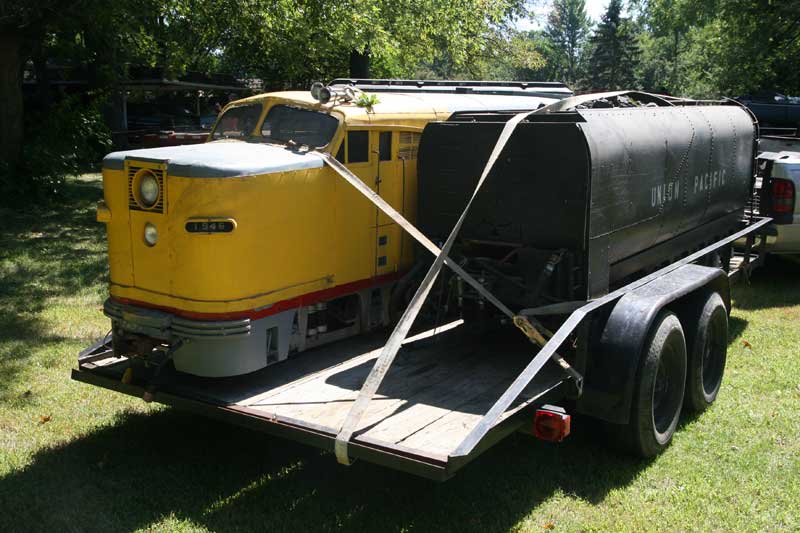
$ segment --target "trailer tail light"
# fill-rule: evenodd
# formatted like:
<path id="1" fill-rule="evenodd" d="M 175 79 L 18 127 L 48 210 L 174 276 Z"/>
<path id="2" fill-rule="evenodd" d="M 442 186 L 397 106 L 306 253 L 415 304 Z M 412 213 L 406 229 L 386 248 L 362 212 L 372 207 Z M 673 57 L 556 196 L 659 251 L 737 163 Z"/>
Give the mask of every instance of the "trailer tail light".
<path id="1" fill-rule="evenodd" d="M 570 434 L 571 422 L 571 417 L 562 408 L 548 405 L 546 405 L 536 411 L 534 418 L 534 423 L 533 432 L 534 436 L 542 440 L 553 442 L 561 442 Z"/>
<path id="2" fill-rule="evenodd" d="M 772 212 L 779 214 L 787 214 L 794 212 L 795 196 L 795 191 L 793 182 L 786 179 L 773 178 L 771 187 L 772 205 Z"/>

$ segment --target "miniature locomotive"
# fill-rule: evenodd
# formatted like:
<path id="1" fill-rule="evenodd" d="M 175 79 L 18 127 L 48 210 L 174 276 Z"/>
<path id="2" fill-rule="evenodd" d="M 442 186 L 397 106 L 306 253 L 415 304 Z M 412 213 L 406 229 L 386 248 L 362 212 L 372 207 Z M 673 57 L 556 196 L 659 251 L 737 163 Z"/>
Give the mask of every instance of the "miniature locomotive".
<path id="1" fill-rule="evenodd" d="M 431 121 L 447 119 L 455 110 L 533 110 L 572 94 L 559 83 L 413 82 L 371 80 L 337 80 L 327 87 L 314 86 L 314 94 L 303 92 L 271 93 L 233 102 L 222 112 L 207 144 L 115 152 L 103 159 L 104 201 L 97 218 L 107 224 L 110 270 L 110 296 L 103 309 L 111 319 L 114 353 L 147 355 L 168 348 L 177 370 L 203 376 L 216 377 L 244 374 L 285 359 L 289 354 L 388 324 L 391 288 L 414 263 L 414 245 L 398 226 L 325 167 L 316 151 L 330 152 L 407 218 L 414 222 L 417 202 L 417 154 L 422 128 Z M 363 106 L 355 97 L 360 91 L 378 96 Z"/>

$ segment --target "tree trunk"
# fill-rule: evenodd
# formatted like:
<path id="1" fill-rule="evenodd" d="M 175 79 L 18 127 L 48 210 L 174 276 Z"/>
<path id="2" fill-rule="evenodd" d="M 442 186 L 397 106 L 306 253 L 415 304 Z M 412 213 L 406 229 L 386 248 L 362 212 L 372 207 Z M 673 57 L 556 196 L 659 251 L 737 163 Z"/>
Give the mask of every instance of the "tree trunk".
<path id="1" fill-rule="evenodd" d="M 678 76 L 678 57 L 679 35 L 677 27 L 674 31 L 674 50 L 673 67 L 672 84 L 671 91 L 673 94 L 677 94 Z"/>
<path id="2" fill-rule="evenodd" d="M 0 28 L 0 161 L 14 166 L 19 160 L 21 153 L 23 138 L 22 50 L 22 34 L 18 29 Z"/>
<path id="3" fill-rule="evenodd" d="M 370 78 L 370 47 L 367 45 L 362 53 L 355 49 L 351 50 L 350 55 L 350 78 Z"/>
<path id="4" fill-rule="evenodd" d="M 38 43 L 34 50 L 32 58 L 36 82 L 36 108 L 40 111 L 45 111 L 49 109 L 50 105 L 50 91 L 49 72 L 47 66 L 47 58 L 44 52 L 44 48 L 42 44 Z"/>

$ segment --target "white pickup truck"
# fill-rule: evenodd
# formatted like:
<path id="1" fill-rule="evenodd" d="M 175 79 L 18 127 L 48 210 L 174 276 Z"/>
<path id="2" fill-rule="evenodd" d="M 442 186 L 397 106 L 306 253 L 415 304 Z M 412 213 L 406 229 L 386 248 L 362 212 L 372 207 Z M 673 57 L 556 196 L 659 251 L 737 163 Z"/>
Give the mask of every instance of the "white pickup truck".
<path id="1" fill-rule="evenodd" d="M 800 138 L 778 137 L 762 137 L 759 141 L 758 169 L 754 207 L 761 215 L 773 217 L 776 234 L 768 238 L 768 253 L 800 255 L 800 204 L 797 200 L 797 195 L 800 190 Z"/>

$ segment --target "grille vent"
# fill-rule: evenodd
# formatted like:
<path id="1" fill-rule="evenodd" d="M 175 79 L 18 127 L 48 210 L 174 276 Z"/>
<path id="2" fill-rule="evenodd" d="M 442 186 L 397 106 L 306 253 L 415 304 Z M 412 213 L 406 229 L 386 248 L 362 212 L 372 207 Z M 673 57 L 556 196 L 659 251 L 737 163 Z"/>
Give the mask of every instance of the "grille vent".
<path id="1" fill-rule="evenodd" d="M 418 133 L 402 131 L 399 135 L 399 141 L 398 158 L 407 160 L 412 159 L 417 159 L 418 155 L 418 150 L 421 134 Z"/>
<path id="2" fill-rule="evenodd" d="M 127 170 L 128 186 L 128 191 L 129 209 L 133 210 L 151 212 L 164 213 L 164 202 L 166 193 L 165 188 L 164 170 L 133 165 L 129 165 Z M 142 206 L 137 202 L 134 190 L 134 183 L 136 174 L 144 168 L 151 173 L 157 180 L 159 188 L 159 195 L 157 201 L 152 207 L 148 208 Z"/>

